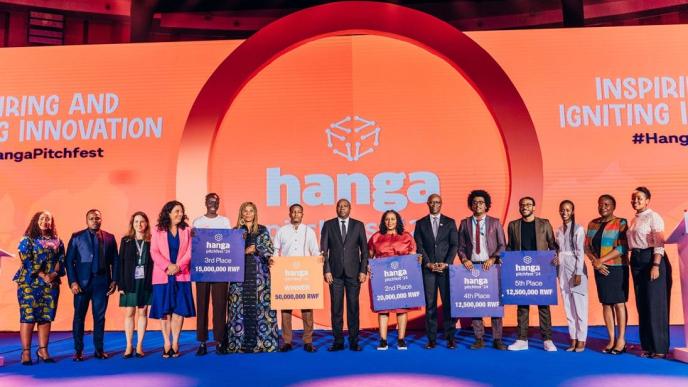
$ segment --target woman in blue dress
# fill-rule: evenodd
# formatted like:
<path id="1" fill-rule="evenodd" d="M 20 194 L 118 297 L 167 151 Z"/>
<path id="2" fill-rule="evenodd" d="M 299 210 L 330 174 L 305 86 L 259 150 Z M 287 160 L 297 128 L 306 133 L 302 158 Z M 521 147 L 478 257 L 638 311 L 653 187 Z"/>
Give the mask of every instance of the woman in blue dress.
<path id="1" fill-rule="evenodd" d="M 150 252 L 154 264 L 152 281 L 153 287 L 153 298 L 149 318 L 160 319 L 164 343 L 162 356 L 166 358 L 179 356 L 179 339 L 185 317 L 195 317 L 195 310 L 190 279 L 191 241 L 190 230 L 183 204 L 177 201 L 169 201 L 160 212 L 156 229 L 152 232 Z"/>

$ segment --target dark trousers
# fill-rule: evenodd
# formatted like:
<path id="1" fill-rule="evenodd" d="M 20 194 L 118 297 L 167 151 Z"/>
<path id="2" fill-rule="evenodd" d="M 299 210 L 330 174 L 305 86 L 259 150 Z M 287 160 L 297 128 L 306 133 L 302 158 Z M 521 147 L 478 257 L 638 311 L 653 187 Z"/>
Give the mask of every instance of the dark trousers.
<path id="1" fill-rule="evenodd" d="M 360 284 L 357 278 L 341 277 L 333 277 L 333 283 L 329 285 L 331 300 L 331 320 L 335 344 L 343 344 L 343 321 L 344 295 L 346 292 L 347 319 L 347 323 L 349 334 L 349 344 L 352 345 L 358 343 L 359 325 L 359 304 Z"/>
<path id="2" fill-rule="evenodd" d="M 439 291 L 443 307 L 442 311 L 444 336 L 448 339 L 453 339 L 455 334 L 457 319 L 451 318 L 450 290 L 448 273 L 434 273 L 423 268 L 423 277 L 425 294 L 426 308 L 425 324 L 426 326 L 426 334 L 429 340 L 434 342 L 437 338 L 437 334 L 438 324 L 437 320 L 438 316 L 437 309 L 437 292 Z"/>
<path id="3" fill-rule="evenodd" d="M 197 325 L 196 332 L 197 340 L 203 342 L 208 341 L 208 317 L 209 305 L 212 295 L 213 331 L 214 339 L 218 344 L 223 342 L 225 338 L 226 326 L 228 283 L 224 282 L 196 282 L 196 301 L 198 306 L 197 313 Z"/>
<path id="4" fill-rule="evenodd" d="M 552 338 L 551 314 L 549 305 L 538 305 L 539 317 L 539 324 L 540 330 L 543 340 L 551 340 Z M 517 318 L 518 340 L 528 340 L 529 317 L 530 305 L 519 305 L 517 308 Z"/>
<path id="5" fill-rule="evenodd" d="M 660 263 L 659 272 L 659 277 L 653 281 L 649 279 L 653 261 L 653 249 L 648 249 L 633 249 L 631 256 L 631 270 L 633 278 L 639 321 L 639 333 L 642 350 L 650 353 L 667 354 L 669 350 L 669 297 L 672 284 L 671 275 L 672 268 L 667 258 L 663 257 Z"/>
<path id="6" fill-rule="evenodd" d="M 93 331 L 93 338 L 94 346 L 96 351 L 104 351 L 104 346 L 103 342 L 104 336 L 105 317 L 108 303 L 108 298 L 107 294 L 109 286 L 107 275 L 95 275 L 94 273 L 87 287 L 82 288 L 82 292 L 74 296 L 74 306 L 73 331 L 74 347 L 77 352 L 82 352 L 84 347 L 83 341 L 84 331 L 84 324 L 89 305 L 92 302 L 92 312 L 94 324 Z"/>

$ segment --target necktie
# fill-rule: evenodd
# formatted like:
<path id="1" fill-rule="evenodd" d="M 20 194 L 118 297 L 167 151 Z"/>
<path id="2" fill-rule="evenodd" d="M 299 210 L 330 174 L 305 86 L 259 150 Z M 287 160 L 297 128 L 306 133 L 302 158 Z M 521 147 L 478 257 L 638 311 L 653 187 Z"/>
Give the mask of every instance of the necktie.
<path id="1" fill-rule="evenodd" d="M 343 219 L 341 222 L 341 233 L 342 241 L 345 241 L 347 232 L 346 223 L 345 219 L 344 221 Z"/>
<path id="2" fill-rule="evenodd" d="M 480 255 L 481 251 L 481 244 L 480 235 L 481 237 L 480 228 L 480 222 L 481 221 L 477 220 L 475 226 L 475 236 L 476 250 L 476 254 Z"/>
<path id="3" fill-rule="evenodd" d="M 432 224 L 432 229 L 435 240 L 437 237 L 439 224 L 438 226 L 438 219 L 437 217 L 433 217 Z"/>

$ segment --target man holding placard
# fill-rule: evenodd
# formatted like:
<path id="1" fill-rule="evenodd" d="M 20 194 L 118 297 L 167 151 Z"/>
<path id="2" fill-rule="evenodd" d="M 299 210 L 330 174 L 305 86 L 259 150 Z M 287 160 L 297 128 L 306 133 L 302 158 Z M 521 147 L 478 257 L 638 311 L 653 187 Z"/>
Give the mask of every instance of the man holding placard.
<path id="1" fill-rule="evenodd" d="M 496 263 L 500 263 L 500 255 L 505 249 L 505 238 L 502 226 L 499 219 L 488 216 L 487 213 L 491 206 L 491 198 L 488 192 L 481 190 L 473 190 L 468 197 L 468 205 L 473 215 L 461 221 L 458 233 L 459 237 L 458 255 L 466 269 L 473 270 L 475 264 L 480 265 L 484 271 L 489 270 Z M 482 317 L 473 317 L 472 325 L 476 341 L 471 345 L 470 349 L 479 349 L 484 347 L 484 326 Z M 502 317 L 492 317 L 493 347 L 500 350 L 507 350 L 502 341 Z"/>
<path id="2" fill-rule="evenodd" d="M 197 321 L 196 336 L 200 344 L 195 355 L 202 356 L 207 354 L 208 326 L 208 315 L 210 299 L 212 295 L 213 322 L 213 332 L 216 343 L 216 350 L 217 354 L 226 354 L 227 352 L 224 342 L 226 327 L 226 303 L 228 287 L 228 282 L 196 282 Z M 194 229 L 227 229 L 231 228 L 228 218 L 218 215 L 218 211 L 220 203 L 219 195 L 215 193 L 208 193 L 205 198 L 206 214 L 195 219 L 192 225 Z"/>
<path id="3" fill-rule="evenodd" d="M 299 204 L 292 204 L 289 208 L 289 212 L 290 224 L 281 227 L 278 231 L 274 240 L 274 250 L 276 256 L 288 256 L 295 257 L 320 256 L 320 251 L 314 230 L 306 225 L 302 224 L 303 216 L 303 207 Z M 308 352 L 316 352 L 317 348 L 312 345 L 313 326 L 314 322 L 312 309 L 302 309 L 301 313 L 304 327 L 303 334 L 304 350 Z M 292 310 L 281 310 L 282 326 L 282 335 L 284 342 L 279 351 L 286 352 L 292 349 Z"/>
<path id="4" fill-rule="evenodd" d="M 557 250 L 552 226 L 547 219 L 537 218 L 534 213 L 535 201 L 532 197 L 524 197 L 519 200 L 519 211 L 522 218 L 510 222 L 508 226 L 508 238 L 507 251 L 538 251 Z M 517 312 L 517 322 L 518 336 L 517 341 L 507 348 L 512 351 L 528 350 L 528 334 L 530 305 L 518 305 Z M 551 314 L 549 305 L 538 305 L 540 331 L 544 341 L 544 350 L 553 352 L 557 350 L 552 340 Z"/>

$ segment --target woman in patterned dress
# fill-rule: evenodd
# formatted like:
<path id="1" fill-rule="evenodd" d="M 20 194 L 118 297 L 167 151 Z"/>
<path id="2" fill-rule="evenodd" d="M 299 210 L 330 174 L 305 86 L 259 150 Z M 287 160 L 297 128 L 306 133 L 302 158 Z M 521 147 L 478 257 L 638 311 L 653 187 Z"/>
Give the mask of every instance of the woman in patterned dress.
<path id="1" fill-rule="evenodd" d="M 55 318 L 56 307 L 58 303 L 60 278 L 65 275 L 64 259 L 65 255 L 64 243 L 58 238 L 54 220 L 51 214 L 45 210 L 34 214 L 19 244 L 18 250 L 21 261 L 21 265 L 13 279 L 18 285 L 18 298 L 20 309 L 20 335 L 22 346 L 21 361 L 23 365 L 32 365 L 30 352 L 34 325 L 38 325 L 39 348 L 36 352 L 37 360 L 42 360 L 47 363 L 54 363 L 53 359 L 49 356 L 48 347 L 51 323 Z"/>
<path id="2" fill-rule="evenodd" d="M 270 284 L 269 261 L 273 253 L 273 245 L 266 227 L 258 224 L 258 213 L 255 204 L 251 202 L 245 202 L 240 207 L 236 228 L 245 231 L 245 278 L 243 283 L 236 282 L 230 284 L 228 304 L 228 351 L 234 353 L 273 352 L 278 349 L 277 318 L 276 313 L 270 306 Z"/>
<path id="3" fill-rule="evenodd" d="M 382 216 L 378 232 L 372 235 L 368 242 L 369 256 L 372 259 L 403 255 L 416 254 L 416 244 L 412 235 L 404 231 L 404 227 L 403 222 L 399 213 L 393 210 L 387 210 Z M 405 336 L 408 317 L 408 311 L 414 309 L 398 309 L 392 310 L 375 311 L 378 315 L 380 339 L 380 343 L 377 348 L 379 350 L 388 350 L 387 335 L 389 316 L 390 313 L 396 313 L 398 325 L 398 333 L 397 348 L 400 350 L 407 350 L 407 345 L 405 341 Z M 423 257 L 419 255 L 419 265 Z M 372 298 L 372 288 L 370 294 Z M 371 308 L 373 304 L 371 300 Z"/>

